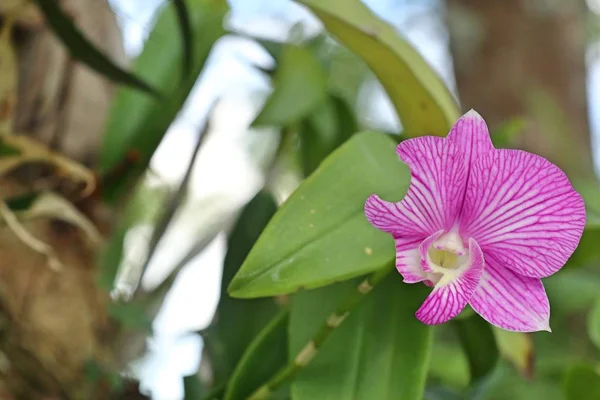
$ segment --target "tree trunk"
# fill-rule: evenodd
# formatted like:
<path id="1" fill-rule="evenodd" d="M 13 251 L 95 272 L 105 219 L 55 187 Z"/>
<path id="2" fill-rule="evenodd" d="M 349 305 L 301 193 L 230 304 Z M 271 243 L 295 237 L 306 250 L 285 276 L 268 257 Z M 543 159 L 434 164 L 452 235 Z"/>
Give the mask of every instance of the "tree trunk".
<path id="1" fill-rule="evenodd" d="M 464 109 L 474 108 L 482 114 L 492 129 L 513 116 L 526 116 L 527 127 L 514 145 L 542 155 L 561 166 L 571 177 L 586 178 L 593 176 L 593 166 L 587 114 L 584 25 L 585 7 L 584 1 L 466 0 L 447 0 L 448 23 L 459 96 Z"/>
<path id="2" fill-rule="evenodd" d="M 107 314 L 108 294 L 97 287 L 97 245 L 92 244 L 80 228 L 49 218 L 42 218 L 22 224 L 35 237 L 50 245 L 61 265 L 58 270 L 50 267 L 46 256 L 33 250 L 4 225 L 0 229 L 0 302 L 2 309 L 0 320 L 0 349 L 5 357 L 0 366 L 0 379 L 9 396 L 1 399 L 108 398 L 96 381 L 85 380 L 86 366 L 89 361 L 110 364 L 112 359 L 111 339 L 115 329 Z M 18 12 L 11 40 L 17 56 L 16 92 L 0 101 L 13 121 L 10 128 L 14 134 L 32 137 L 75 161 L 94 168 L 113 90 L 111 83 L 70 58 L 68 52 L 45 25 L 42 17 L 33 5 L 27 5 Z M 105 209 L 95 196 L 83 198 L 70 188 L 65 188 L 53 170 L 37 165 L 26 165 L 0 178 L 0 195 L 3 200 L 42 186 L 61 194 L 88 217 L 101 234 L 107 234 L 112 222 L 112 211 Z M 94 43 L 114 60 L 123 63 L 125 58 L 118 26 L 105 0 L 60 0 L 61 4 L 74 19 L 79 27 Z M 0 21 L 5 22 L 7 16 L 21 0 L 0 0 Z M 0 71 L 8 59 L 7 53 L 0 53 Z"/>

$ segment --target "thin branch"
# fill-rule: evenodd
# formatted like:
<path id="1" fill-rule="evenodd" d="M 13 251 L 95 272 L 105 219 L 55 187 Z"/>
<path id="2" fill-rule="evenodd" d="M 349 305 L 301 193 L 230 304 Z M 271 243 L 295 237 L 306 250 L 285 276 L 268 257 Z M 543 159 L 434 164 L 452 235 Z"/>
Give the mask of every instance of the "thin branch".
<path id="1" fill-rule="evenodd" d="M 207 136 L 210 129 L 209 121 L 214 107 L 214 103 L 208 112 L 206 122 L 203 129 L 200 133 L 185 174 L 183 179 L 178 189 L 168 201 L 165 205 L 165 211 L 161 216 L 154 229 L 149 245 L 149 250 L 140 273 L 138 284 L 134 292 L 134 296 L 138 293 L 141 287 L 141 280 L 155 252 L 158 245 L 180 205 L 183 201 L 187 193 L 190 179 L 197 159 L 198 154 Z"/>
<path id="2" fill-rule="evenodd" d="M 292 379 L 304 368 L 308 365 L 317 354 L 319 349 L 335 329 L 340 326 L 350 313 L 354 311 L 361 301 L 392 269 L 386 267 L 370 275 L 357 286 L 355 291 L 346 298 L 338 309 L 329 316 L 319 330 L 294 358 L 294 359 L 281 369 L 268 381 L 248 397 L 248 400 L 263 400 L 268 398 L 285 382 Z"/>

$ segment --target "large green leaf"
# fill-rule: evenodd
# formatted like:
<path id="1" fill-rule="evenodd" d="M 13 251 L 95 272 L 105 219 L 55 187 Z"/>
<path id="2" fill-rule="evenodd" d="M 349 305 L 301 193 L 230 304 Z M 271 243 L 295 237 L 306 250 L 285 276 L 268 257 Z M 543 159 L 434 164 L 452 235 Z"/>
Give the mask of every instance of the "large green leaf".
<path id="1" fill-rule="evenodd" d="M 423 285 L 405 285 L 398 274 L 391 274 L 372 291 L 342 325 L 337 328 L 322 346 L 311 363 L 299 373 L 292 386 L 292 395 L 295 400 L 331 399 L 340 400 L 383 399 L 422 400 L 432 341 L 432 328 L 420 322 L 413 316 L 429 290 Z M 329 314 L 335 310 L 341 300 L 356 288 L 355 282 L 346 282 L 317 290 L 298 293 L 293 297 L 290 320 L 290 354 L 296 354 L 310 339 Z"/>
<path id="2" fill-rule="evenodd" d="M 565 373 L 564 389 L 565 399 L 568 400 L 595 400 L 600 399 L 600 373 L 590 365 L 581 363 L 583 364 L 572 365 Z"/>
<path id="3" fill-rule="evenodd" d="M 128 155 L 133 154 L 135 163 L 127 168 L 125 172 L 119 175 L 118 182 L 113 185 L 119 188 L 125 186 L 124 182 L 140 174 L 144 169 L 168 128 L 180 110 L 203 68 L 212 46 L 224 33 L 222 21 L 226 11 L 226 1 L 195 0 L 186 0 L 193 35 L 195 39 L 192 57 L 192 67 L 189 76 L 182 80 L 182 47 L 178 35 L 174 34 L 179 28 L 179 20 L 174 7 L 164 7 L 151 33 L 141 54 L 134 62 L 133 70 L 160 90 L 164 96 L 160 102 L 131 89 L 123 88 L 118 91 L 111 109 L 100 155 L 100 171 L 105 176 L 125 161 Z"/>
<path id="4" fill-rule="evenodd" d="M 275 215 L 271 220 L 230 285 L 229 292 L 233 297 L 257 297 L 289 293 L 301 287 L 314 288 L 361 275 L 378 269 L 393 261 L 395 254 L 393 240 L 390 236 L 373 228 L 365 218 L 363 208 L 368 195 L 376 193 L 386 200 L 399 201 L 408 187 L 409 179 L 408 168 L 396 157 L 394 141 L 382 134 L 371 132 L 364 132 L 354 136 L 329 156 L 311 176 L 307 178 Z"/>
<path id="5" fill-rule="evenodd" d="M 274 90 L 266 102 L 263 108 L 252 124 L 254 126 L 260 126 L 271 125 L 282 126 L 299 121 L 306 116 L 321 103 L 326 99 L 326 74 L 318 60 L 308 49 L 298 45 L 288 44 L 283 47 L 274 79 Z"/>
<path id="6" fill-rule="evenodd" d="M 346 0 L 342 7 L 337 0 L 297 0 L 301 3 L 309 7 L 324 24 L 326 29 L 348 48 L 360 56 L 372 70 L 378 78 L 387 92 L 401 120 L 405 134 L 409 136 L 432 135 L 445 136 L 459 115 L 458 106 L 438 76 L 416 51 L 389 25 L 378 18 L 359 0 Z"/>
<path id="7" fill-rule="evenodd" d="M 226 289 L 234 275 L 238 270 L 263 229 L 278 207 L 270 194 L 260 192 L 244 209 L 228 240 L 228 250 L 225 258 L 221 289 L 221 297 L 217 308 L 215 321 L 204 336 L 206 346 L 209 351 L 215 382 L 225 381 L 229 377 L 251 341 L 277 313 L 278 307 L 272 298 L 243 300 L 233 299 L 227 294 Z"/>
<path id="8" fill-rule="evenodd" d="M 321 106 L 314 110 L 312 114 L 301 123 L 300 136 L 300 147 L 302 164 L 305 176 L 309 176 L 318 166 L 325 157 L 357 131 L 357 123 L 352 111 L 342 98 L 331 94 Z"/>
<path id="9" fill-rule="evenodd" d="M 498 363 L 499 356 L 499 352 L 491 325 L 476 314 L 469 317 L 452 321 L 456 328 L 461 345 L 467 356 L 471 378 L 471 385 L 478 384 L 492 372 Z"/>
<path id="10" fill-rule="evenodd" d="M 287 328 L 289 315 L 287 311 L 281 311 L 261 332 L 249 346 L 236 368 L 229 382 L 225 393 L 224 400 L 232 400 L 245 399 L 270 378 L 281 368 L 287 363 L 288 357 L 287 351 L 288 341 L 288 332 Z"/>
<path id="11" fill-rule="evenodd" d="M 206 390 L 201 381 L 198 375 L 194 374 L 194 375 L 187 376 L 183 378 L 184 392 L 184 400 L 203 400 Z"/>
<path id="12" fill-rule="evenodd" d="M 588 333 L 591 340 L 600 350 L 600 297 L 598 297 L 589 313 L 587 322 L 588 326 Z"/>
<path id="13" fill-rule="evenodd" d="M 93 44 L 87 38 L 75 25 L 72 18 L 65 13 L 57 1 L 41 0 L 34 0 L 36 4 L 45 16 L 47 22 L 56 36 L 61 40 L 73 58 L 83 63 L 97 72 L 118 83 L 128 85 L 136 89 L 155 95 L 159 94 L 155 89 L 144 80 L 135 75 L 124 70 L 118 66 Z"/>

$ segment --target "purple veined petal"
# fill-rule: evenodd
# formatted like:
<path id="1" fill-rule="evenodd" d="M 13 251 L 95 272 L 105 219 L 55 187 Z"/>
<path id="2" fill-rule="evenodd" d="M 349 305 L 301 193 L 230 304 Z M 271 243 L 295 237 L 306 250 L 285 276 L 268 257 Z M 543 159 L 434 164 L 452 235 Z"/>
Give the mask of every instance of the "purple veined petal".
<path id="1" fill-rule="evenodd" d="M 407 193 L 403 200 L 395 205 L 394 215 L 401 224 L 413 227 L 412 229 L 419 230 L 424 238 L 441 229 L 448 231 L 454 224 L 459 213 L 466 188 L 467 174 L 464 158 L 457 146 L 443 138 L 426 136 L 407 140 L 402 142 L 397 148 L 397 152 L 402 160 L 409 166 L 411 173 L 411 182 Z"/>
<path id="2" fill-rule="evenodd" d="M 496 150 L 476 160 L 473 165 L 460 220 L 460 229 L 462 237 L 474 237 L 487 256 L 491 255 L 502 265 L 522 275 L 537 278 L 549 276 L 561 268 L 576 248 L 582 235 L 586 219 L 584 203 L 581 197 L 573 188 L 566 175 L 557 167 L 542 157 L 519 150 Z"/>
<path id="3" fill-rule="evenodd" d="M 403 207 L 398 203 L 389 202 L 381 199 L 376 195 L 371 195 L 366 201 L 364 209 L 366 217 L 374 227 L 384 232 L 390 233 L 396 238 L 409 238 L 419 242 L 429 235 L 422 227 L 415 224 L 403 213 Z"/>
<path id="4" fill-rule="evenodd" d="M 412 243 L 402 239 L 396 239 L 396 268 L 403 278 L 403 282 L 411 284 L 428 280 L 427 273 L 422 269 L 421 262 L 421 258 L 418 249 L 419 242 L 417 241 Z"/>
<path id="5" fill-rule="evenodd" d="M 469 302 L 473 309 L 487 321 L 492 324 L 506 330 L 520 332 L 551 331 L 549 324 L 550 306 L 542 283 L 539 278 L 526 277 L 501 266 L 498 261 L 486 254 L 486 264 L 483 276 L 477 289 Z"/>
<path id="6" fill-rule="evenodd" d="M 416 313 L 416 317 L 425 324 L 433 325 L 443 323 L 455 317 L 465 308 L 478 286 L 484 270 L 484 256 L 480 248 L 475 240 L 471 238 L 469 241 L 469 248 L 470 260 L 467 265 L 456 270 L 451 270 L 448 274 L 444 274 L 431 293 Z"/>
<path id="7" fill-rule="evenodd" d="M 438 238 L 445 232 L 441 230 L 436 232 L 427 238 L 420 244 L 418 249 L 419 253 L 420 261 L 422 270 L 428 273 L 433 273 L 433 271 L 430 267 L 427 262 L 427 253 L 429 249 Z"/>
<path id="8" fill-rule="evenodd" d="M 487 125 L 483 118 L 475 111 L 471 109 L 457 121 L 447 136 L 447 140 L 453 142 L 460 150 L 463 154 L 467 165 L 468 170 L 471 164 L 480 156 L 493 150 L 494 148 L 490 136 Z"/>

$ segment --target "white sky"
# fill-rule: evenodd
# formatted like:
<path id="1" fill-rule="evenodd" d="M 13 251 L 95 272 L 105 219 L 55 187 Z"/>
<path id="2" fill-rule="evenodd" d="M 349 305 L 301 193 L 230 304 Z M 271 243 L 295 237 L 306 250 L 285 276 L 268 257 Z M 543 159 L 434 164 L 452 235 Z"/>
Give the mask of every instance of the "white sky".
<path id="1" fill-rule="evenodd" d="M 185 171 L 194 143 L 211 104 L 218 97 L 224 98 L 213 119 L 214 128 L 199 157 L 191 183 L 191 198 L 158 250 L 143 282 L 146 286 L 156 284 L 198 237 L 215 238 L 208 248 L 182 272 L 154 323 L 155 337 L 151 344 L 152 351 L 138 369 L 144 387 L 158 400 L 177 400 L 183 397 L 181 376 L 190 374 L 197 369 L 201 347 L 200 338 L 189 335 L 183 336 L 186 332 L 203 328 L 210 322 L 218 300 L 223 256 L 226 250 L 225 234 L 219 234 L 234 218 L 236 211 L 262 187 L 264 177 L 256 156 L 257 143 L 262 143 L 262 159 L 269 158 L 277 145 L 267 131 L 248 131 L 247 126 L 261 107 L 255 96 L 264 98 L 269 88 L 269 82 L 250 67 L 248 62 L 265 66 L 273 62 L 262 48 L 248 39 L 225 37 L 218 43 L 211 56 L 205 72 L 195 87 L 182 113 L 171 128 L 152 161 L 152 168 L 168 182 L 177 182 Z M 366 2 L 380 15 L 396 25 L 438 72 L 450 87 L 454 88 L 453 73 L 447 48 L 447 38 L 438 21 L 423 16 L 423 11 L 436 5 L 436 1 L 422 1 L 372 0 Z M 306 10 L 288 0 L 230 0 L 232 10 L 231 23 L 238 28 L 266 37 L 283 38 L 294 23 L 304 21 L 308 31 L 319 31 L 320 25 Z M 134 55 L 140 52 L 150 27 L 153 14 L 162 0 L 110 0 L 123 30 L 127 53 Z M 369 98 L 367 111 L 379 126 L 393 129 L 398 125 L 391 104 L 376 83 L 361 92 Z M 589 66 L 590 105 L 600 104 L 596 88 L 600 85 L 600 63 L 593 59 Z M 150 232 L 150 226 L 140 226 L 128 238 L 128 245 L 139 251 Z M 600 120 L 597 112 L 592 112 L 591 124 L 595 133 L 600 129 Z M 595 5 L 600 11 L 600 0 L 587 0 Z M 594 149 L 599 148 L 598 137 L 594 135 Z"/>

